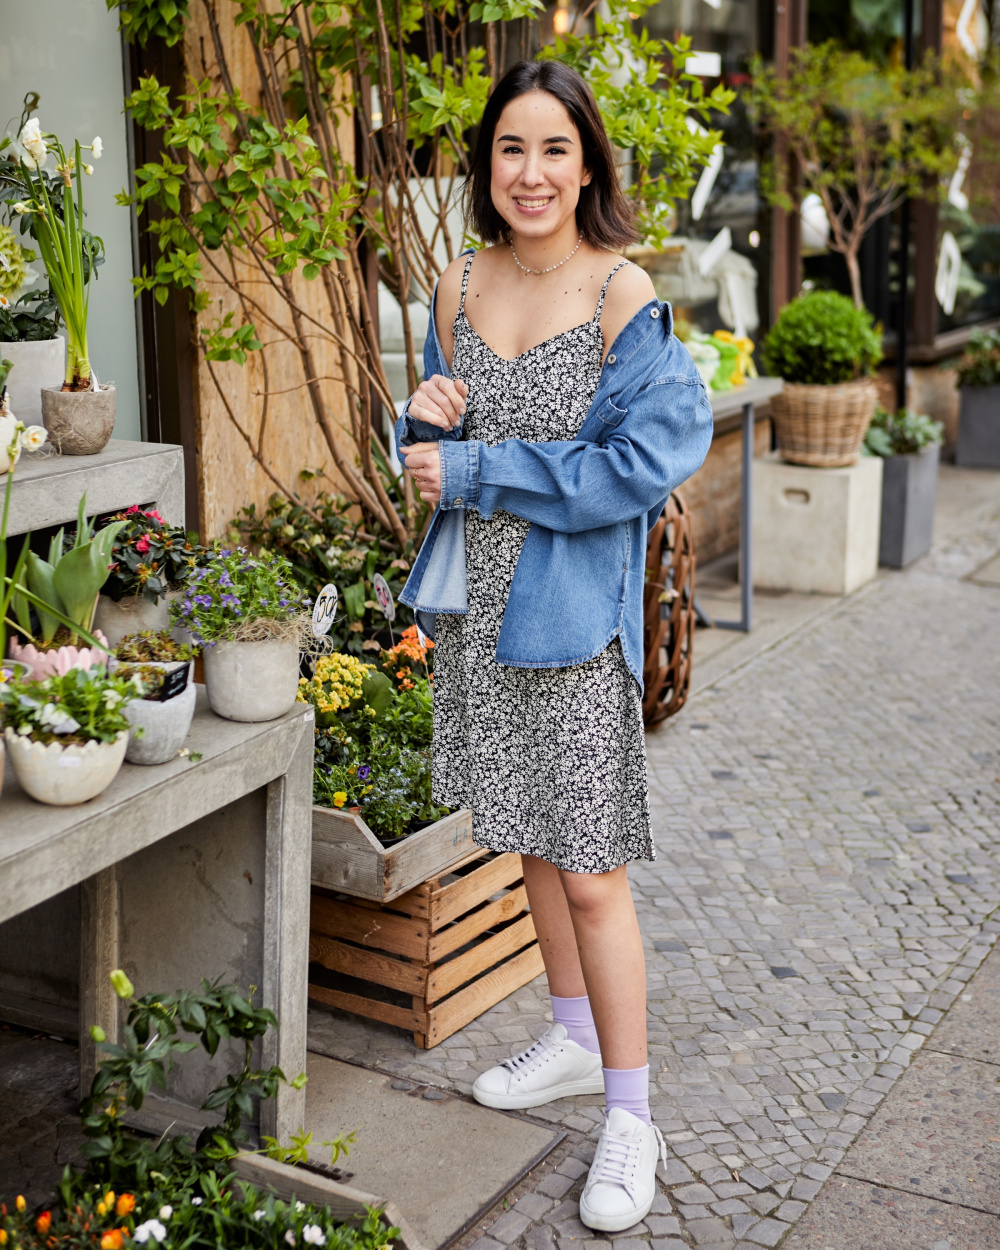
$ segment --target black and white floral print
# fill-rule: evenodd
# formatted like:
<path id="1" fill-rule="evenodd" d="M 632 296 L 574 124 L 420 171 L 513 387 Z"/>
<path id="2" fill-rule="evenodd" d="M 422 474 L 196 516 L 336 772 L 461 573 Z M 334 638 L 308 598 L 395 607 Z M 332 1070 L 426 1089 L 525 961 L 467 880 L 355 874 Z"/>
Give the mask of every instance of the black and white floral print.
<path id="1" fill-rule="evenodd" d="M 599 656 L 569 668 L 521 668 L 499 665 L 494 658 L 508 593 L 529 522 L 499 510 L 488 522 L 473 510 L 466 513 L 467 614 L 437 616 L 434 685 L 433 787 L 436 802 L 473 808 L 475 843 L 488 849 L 535 855 L 571 872 L 607 872 L 631 860 L 656 857 L 649 824 L 644 738 L 639 687 L 627 667 L 617 637 Z M 462 437 L 495 444 L 512 437 L 537 442 L 574 438 L 597 390 L 604 352 L 600 321 L 606 282 L 593 320 L 556 336 L 509 361 L 495 354 L 479 337 L 463 313 L 471 256 L 464 271 L 460 308 L 455 321 L 452 373 L 470 386 Z"/>

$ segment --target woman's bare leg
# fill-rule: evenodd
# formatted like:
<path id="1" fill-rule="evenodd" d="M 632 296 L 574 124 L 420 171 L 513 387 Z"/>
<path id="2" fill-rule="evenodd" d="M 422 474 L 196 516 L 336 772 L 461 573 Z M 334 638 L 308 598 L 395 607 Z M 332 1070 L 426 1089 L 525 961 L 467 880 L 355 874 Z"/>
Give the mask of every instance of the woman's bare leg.
<path id="1" fill-rule="evenodd" d="M 546 971 L 550 993 L 561 998 L 577 998 L 588 994 L 577 948 L 577 937 L 561 878 L 561 872 L 555 865 L 534 856 L 522 855 L 521 859 L 529 904 Z"/>

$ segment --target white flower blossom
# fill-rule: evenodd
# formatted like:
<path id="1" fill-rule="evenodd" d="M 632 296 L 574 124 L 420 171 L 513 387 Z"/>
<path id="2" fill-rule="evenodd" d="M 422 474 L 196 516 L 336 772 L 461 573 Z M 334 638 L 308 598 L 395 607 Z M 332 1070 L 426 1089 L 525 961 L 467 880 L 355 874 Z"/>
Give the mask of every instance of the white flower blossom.
<path id="1" fill-rule="evenodd" d="M 82 167 L 85 174 L 89 176 L 94 173 L 94 168 L 92 164 L 84 163 Z"/>
<path id="2" fill-rule="evenodd" d="M 101 157 L 103 150 L 103 144 L 101 138 L 98 136 L 94 138 L 91 147 L 95 161 Z"/>
<path id="3" fill-rule="evenodd" d="M 326 1245 L 326 1236 L 318 1225 L 314 1224 L 308 1224 L 303 1227 L 302 1233 L 304 1242 L 310 1245 L 321 1246 Z"/>
<path id="4" fill-rule="evenodd" d="M 11 264 L 10 260 L 6 254 L 0 251 L 0 268 L 9 273 L 11 270 Z"/>
<path id="5" fill-rule="evenodd" d="M 18 215 L 23 215 L 31 211 L 31 205 L 24 201 L 17 201 L 12 206 L 13 211 Z"/>
<path id="6" fill-rule="evenodd" d="M 169 1220 L 173 1214 L 173 1209 L 170 1205 L 166 1204 L 159 1209 L 158 1215 L 161 1220 Z"/>
<path id="7" fill-rule="evenodd" d="M 294 1247 L 296 1244 L 296 1240 L 293 1231 L 291 1230 L 286 1231 L 284 1239 L 287 1244 Z"/>
<path id="8" fill-rule="evenodd" d="M 0 294 L 0 307 L 5 309 L 11 306 L 10 300 L 4 295 Z"/>
<path id="9" fill-rule="evenodd" d="M 52 733 L 61 734 L 72 733 L 81 726 L 60 704 L 50 703 L 45 703 L 37 713 L 36 719 L 39 727 L 45 729 L 51 729 Z"/>
<path id="10" fill-rule="evenodd" d="M 192 1205 L 199 1206 L 203 1204 L 203 1198 L 199 1196 L 194 1196 L 191 1200 Z"/>
<path id="11" fill-rule="evenodd" d="M 296 1201 L 295 1205 L 295 1209 L 296 1213 L 301 1214 L 305 1209 L 305 1203 L 301 1201 Z"/>
<path id="12" fill-rule="evenodd" d="M 26 450 L 33 451 L 37 450 L 43 446 L 47 439 L 47 431 L 44 427 L 35 425 L 26 427 L 21 434 L 20 438 L 21 444 Z"/>
<path id="13" fill-rule="evenodd" d="M 151 1239 L 158 1243 L 162 1243 L 166 1239 L 167 1231 L 164 1225 L 157 1219 L 151 1219 L 138 1226 L 132 1235 L 134 1241 L 140 1243 L 146 1243 Z"/>
<path id="14" fill-rule="evenodd" d="M 113 689 L 106 689 L 103 694 L 103 700 L 107 709 L 112 710 L 122 701 L 122 697 L 118 692 Z"/>
<path id="15" fill-rule="evenodd" d="M 38 118 L 30 118 L 25 124 L 19 135 L 19 142 L 24 151 L 24 162 L 32 168 L 38 169 L 47 159 L 48 149 L 41 135 L 40 126 Z"/>

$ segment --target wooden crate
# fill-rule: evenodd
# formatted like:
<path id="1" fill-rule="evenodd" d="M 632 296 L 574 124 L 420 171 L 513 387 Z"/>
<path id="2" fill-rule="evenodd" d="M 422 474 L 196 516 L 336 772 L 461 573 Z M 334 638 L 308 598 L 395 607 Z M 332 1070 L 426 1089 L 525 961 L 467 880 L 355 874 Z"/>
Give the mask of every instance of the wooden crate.
<path id="1" fill-rule="evenodd" d="M 471 809 L 462 809 L 401 840 L 397 845 L 387 848 L 382 845 L 359 815 L 333 809 L 313 806 L 312 885 L 381 903 L 388 902 L 445 871 L 468 856 L 473 850 Z"/>
<path id="2" fill-rule="evenodd" d="M 446 876 L 436 876 L 384 905 L 375 905 L 313 889 L 311 919 L 310 960 L 353 980 L 349 989 L 310 984 L 309 995 L 314 1000 L 411 1031 L 418 1047 L 432 1048 L 543 971 L 543 963 L 529 911 L 519 856 L 476 850 Z"/>

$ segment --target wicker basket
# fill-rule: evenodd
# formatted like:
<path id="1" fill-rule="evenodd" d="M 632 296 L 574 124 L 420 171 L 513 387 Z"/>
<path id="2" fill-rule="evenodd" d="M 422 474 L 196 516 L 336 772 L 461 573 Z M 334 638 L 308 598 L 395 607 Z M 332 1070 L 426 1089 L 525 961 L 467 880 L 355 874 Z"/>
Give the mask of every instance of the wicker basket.
<path id="1" fill-rule="evenodd" d="M 875 383 L 868 378 L 838 385 L 815 385 L 786 383 L 782 391 L 771 398 L 771 413 L 782 459 L 791 463 L 821 467 L 847 466 L 857 462 L 865 434 L 875 410 L 878 395 Z"/>

